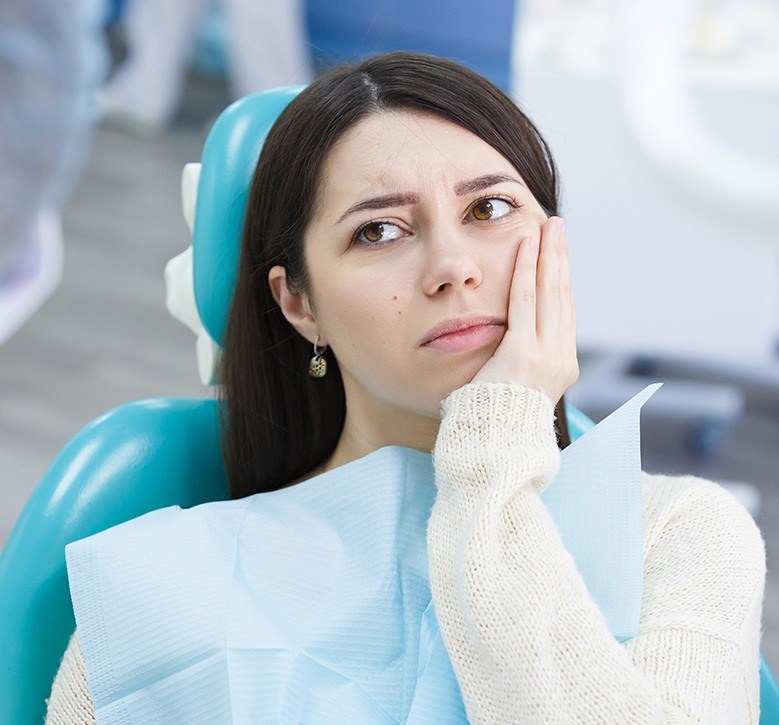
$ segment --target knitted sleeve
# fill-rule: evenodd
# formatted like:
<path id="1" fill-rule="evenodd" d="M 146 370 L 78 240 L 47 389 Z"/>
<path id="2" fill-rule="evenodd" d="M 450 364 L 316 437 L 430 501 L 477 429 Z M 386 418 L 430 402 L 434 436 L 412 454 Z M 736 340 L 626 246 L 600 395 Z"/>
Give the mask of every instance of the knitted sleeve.
<path id="1" fill-rule="evenodd" d="M 476 724 L 574 722 L 599 723 L 759 723 L 759 645 L 766 567 L 764 541 L 749 512 L 725 489 L 706 479 L 644 476 L 644 590 L 639 635 L 622 645 L 611 634 L 539 495 L 559 470 L 560 455 L 554 430 L 554 404 L 543 392 L 516 384 L 478 381 L 455 390 L 442 403 L 442 419 L 433 454 L 437 492 L 427 531 L 431 589 L 442 636 L 460 686 L 469 721 Z"/>
<path id="2" fill-rule="evenodd" d="M 76 630 L 71 638 L 53 683 L 51 694 L 47 702 L 47 710 L 45 725 L 96 725 L 93 702 L 87 686 L 86 674 L 83 654 Z"/>

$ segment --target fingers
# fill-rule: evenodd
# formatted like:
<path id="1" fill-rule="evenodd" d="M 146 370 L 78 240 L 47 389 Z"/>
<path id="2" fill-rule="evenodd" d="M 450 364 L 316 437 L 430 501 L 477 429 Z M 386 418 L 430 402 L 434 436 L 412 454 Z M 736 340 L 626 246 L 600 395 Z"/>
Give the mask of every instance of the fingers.
<path id="1" fill-rule="evenodd" d="M 536 323 L 537 319 L 536 306 L 536 285 L 538 250 L 538 239 L 526 238 L 521 240 L 516 257 L 513 277 L 510 290 L 508 330 L 517 336 L 522 344 L 536 343 Z"/>
<path id="2" fill-rule="evenodd" d="M 568 357 L 572 360 L 576 370 L 576 374 L 578 378 L 578 364 L 576 346 L 576 318 L 575 305 L 571 286 L 569 258 L 569 250 L 565 230 L 561 237 L 560 260 L 560 274 L 562 314 L 561 319 L 561 333 L 563 337 L 563 343 L 566 347 Z"/>
<path id="3" fill-rule="evenodd" d="M 565 229 L 561 235 L 560 252 L 560 286 L 562 299 L 565 300 L 571 296 L 569 257 L 568 243 Z"/>
<path id="4" fill-rule="evenodd" d="M 573 319 L 573 300 L 570 281 L 570 270 L 567 237 L 564 228 L 560 238 L 559 254 L 560 270 L 560 282 L 561 320 L 561 325 L 565 328 L 571 324 Z"/>
<path id="5" fill-rule="evenodd" d="M 563 242 L 564 226 L 560 217 L 551 217 L 541 227 L 541 244 L 538 263 L 537 284 L 537 325 L 538 337 L 552 336 L 553 341 L 559 340 L 560 329 L 562 314 L 562 279 L 561 249 Z"/>
<path id="6" fill-rule="evenodd" d="M 568 358 L 575 349 L 575 312 L 571 290 L 568 248 L 564 223 L 560 217 L 551 217 L 541 226 L 541 238 L 532 246 L 530 237 L 523 239 L 519 245 L 511 288 L 509 330 L 522 337 L 525 343 L 545 342 L 553 348 L 567 353 Z"/>

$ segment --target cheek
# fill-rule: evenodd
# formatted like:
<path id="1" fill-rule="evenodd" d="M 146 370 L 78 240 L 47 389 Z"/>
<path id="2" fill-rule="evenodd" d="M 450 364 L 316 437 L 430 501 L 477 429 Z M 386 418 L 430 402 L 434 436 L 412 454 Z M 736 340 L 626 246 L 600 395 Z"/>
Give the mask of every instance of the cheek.
<path id="1" fill-rule="evenodd" d="M 350 286 L 349 294 L 339 294 L 329 309 L 328 317 L 332 331 L 332 349 L 343 375 L 357 382 L 361 388 L 380 399 L 410 405 L 418 401 L 418 391 L 409 397 L 409 386 L 414 378 L 415 359 L 408 339 L 414 335 L 408 328 L 410 314 L 407 307 L 408 295 L 397 289 L 391 289 L 386 282 L 383 286 L 372 284 Z"/>
<path id="2" fill-rule="evenodd" d="M 474 243 L 483 244 L 488 244 L 491 250 L 497 254 L 496 248 L 516 249 L 523 238 L 530 236 L 539 236 L 543 225 L 547 218 L 542 210 L 539 209 L 513 215 L 513 217 L 491 227 L 474 225 L 469 232 Z M 489 265 L 489 259 L 484 259 L 485 264 Z"/>
<path id="3" fill-rule="evenodd" d="M 405 323 L 405 311 L 402 306 L 404 297 L 400 291 L 394 289 L 385 281 L 370 278 L 362 279 L 351 278 L 348 283 L 344 282 L 330 297 L 328 304 L 330 327 L 329 334 L 336 353 L 359 364 L 359 360 L 388 360 L 396 346 L 399 338 L 398 332 Z"/>
<path id="4" fill-rule="evenodd" d="M 506 254 L 497 254 L 490 258 L 500 263 L 495 269 L 499 272 L 509 266 L 509 269 L 513 269 L 515 259 L 521 240 L 528 237 L 540 238 L 543 226 L 548 218 L 540 207 L 530 213 L 517 217 L 515 222 L 500 231 L 502 244 L 502 250 L 505 250 Z M 486 260 L 485 264 L 490 264 L 490 260 Z M 500 279 L 499 273 L 495 279 Z"/>
<path id="5" fill-rule="evenodd" d="M 547 219 L 547 215 L 539 208 L 532 212 L 522 216 L 521 223 L 519 227 L 522 236 L 532 235 L 536 235 L 540 234 L 541 228 Z"/>

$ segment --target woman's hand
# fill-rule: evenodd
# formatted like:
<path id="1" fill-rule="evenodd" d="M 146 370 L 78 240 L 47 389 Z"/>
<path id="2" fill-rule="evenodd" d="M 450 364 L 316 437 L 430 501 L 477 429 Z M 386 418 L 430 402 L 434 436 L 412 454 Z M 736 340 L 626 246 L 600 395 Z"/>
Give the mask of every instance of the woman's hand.
<path id="1" fill-rule="evenodd" d="M 510 291 L 507 330 L 494 354 L 473 378 L 472 382 L 482 381 L 516 383 L 542 391 L 556 404 L 568 388 L 579 376 L 576 346 L 575 308 L 570 285 L 568 250 L 564 223 L 560 217 L 551 217 L 542 225 L 540 242 L 531 238 L 522 239 L 518 249 Z"/>

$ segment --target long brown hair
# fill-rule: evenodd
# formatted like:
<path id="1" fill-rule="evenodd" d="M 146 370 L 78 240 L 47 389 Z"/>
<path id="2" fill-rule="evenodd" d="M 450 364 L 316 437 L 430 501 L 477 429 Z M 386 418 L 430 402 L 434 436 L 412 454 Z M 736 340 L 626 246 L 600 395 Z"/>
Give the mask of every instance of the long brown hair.
<path id="1" fill-rule="evenodd" d="M 288 323 L 271 293 L 267 275 L 272 265 L 283 265 L 291 293 L 309 292 L 310 280 L 304 253 L 304 233 L 313 214 L 322 164 L 331 146 L 351 127 L 369 114 L 389 109 L 427 110 L 468 130 L 496 149 L 513 165 L 548 216 L 558 215 L 558 174 L 550 150 L 537 129 L 512 100 L 487 79 L 448 59 L 398 50 L 333 68 L 299 93 L 281 113 L 264 142 L 249 193 L 237 279 L 223 345 L 220 399 L 223 456 L 233 499 L 277 489 L 319 466 L 334 450 L 342 432 L 346 409 L 344 387 L 336 359 L 327 349 L 327 376 L 313 379 L 307 369 L 313 346 Z M 571 444 L 562 397 L 555 409 L 558 444 L 561 449 Z"/>

